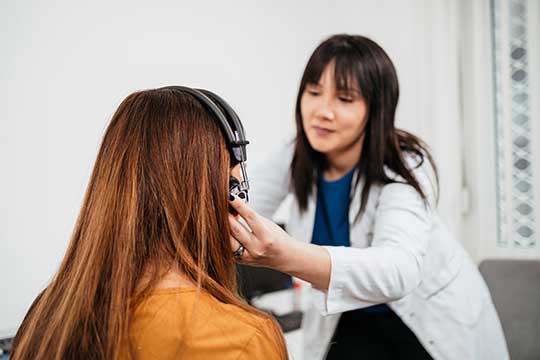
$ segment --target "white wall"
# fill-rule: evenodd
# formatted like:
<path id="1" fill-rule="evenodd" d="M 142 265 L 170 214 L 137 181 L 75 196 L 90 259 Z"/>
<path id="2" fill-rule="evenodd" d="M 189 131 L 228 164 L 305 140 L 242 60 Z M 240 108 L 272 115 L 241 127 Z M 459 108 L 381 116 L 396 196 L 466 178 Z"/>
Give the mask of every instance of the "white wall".
<path id="1" fill-rule="evenodd" d="M 309 55 L 323 38 L 340 31 L 370 36 L 384 47 L 394 61 L 400 77 L 402 95 L 398 111 L 398 124 L 423 136 L 434 148 L 442 175 L 441 211 L 456 234 L 460 234 L 459 200 L 460 178 L 459 117 L 454 46 L 454 10 L 450 0 L 308 1 L 283 2 L 269 1 L 110 1 L 50 1 L 6 0 L 0 11 L 0 172 L 0 337 L 13 334 L 32 300 L 53 276 L 66 248 L 105 126 L 121 100 L 132 91 L 170 84 L 180 84 L 208 88 L 224 96 L 244 120 L 251 144 L 249 150 L 249 162 L 256 162 L 271 144 L 293 134 L 293 106 L 301 73 Z"/>

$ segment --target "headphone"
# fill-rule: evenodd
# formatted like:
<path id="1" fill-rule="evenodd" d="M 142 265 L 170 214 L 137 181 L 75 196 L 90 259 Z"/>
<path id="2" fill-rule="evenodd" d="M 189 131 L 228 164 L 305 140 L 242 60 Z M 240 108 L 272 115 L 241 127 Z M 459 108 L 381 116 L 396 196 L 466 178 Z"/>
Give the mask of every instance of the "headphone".
<path id="1" fill-rule="evenodd" d="M 159 88 L 165 90 L 173 90 L 188 94 L 192 96 L 208 111 L 212 114 L 214 119 L 217 121 L 224 136 L 231 161 L 230 168 L 240 164 L 241 171 L 243 179 L 240 181 L 231 175 L 229 178 L 229 192 L 247 202 L 248 198 L 249 183 L 246 168 L 247 155 L 246 146 L 250 143 L 246 139 L 243 126 L 236 112 L 228 105 L 226 101 L 211 91 L 203 89 L 199 89 L 173 85 Z M 229 211 L 236 216 L 236 211 L 229 205 Z"/>

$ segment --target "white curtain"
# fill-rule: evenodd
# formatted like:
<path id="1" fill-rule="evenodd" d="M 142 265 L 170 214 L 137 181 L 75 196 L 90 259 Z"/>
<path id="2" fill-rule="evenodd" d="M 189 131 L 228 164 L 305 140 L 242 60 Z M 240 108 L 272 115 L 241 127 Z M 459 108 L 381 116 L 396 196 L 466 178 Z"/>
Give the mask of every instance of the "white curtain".
<path id="1" fill-rule="evenodd" d="M 439 169 L 440 191 L 439 212 L 453 234 L 467 246 L 464 236 L 462 216 L 466 199 L 463 187 L 463 144 L 460 96 L 459 65 L 458 4 L 451 0 L 417 0 L 416 27 L 417 40 L 414 51 L 417 55 L 417 119 L 409 125 L 411 130 L 420 135 L 431 146 Z"/>

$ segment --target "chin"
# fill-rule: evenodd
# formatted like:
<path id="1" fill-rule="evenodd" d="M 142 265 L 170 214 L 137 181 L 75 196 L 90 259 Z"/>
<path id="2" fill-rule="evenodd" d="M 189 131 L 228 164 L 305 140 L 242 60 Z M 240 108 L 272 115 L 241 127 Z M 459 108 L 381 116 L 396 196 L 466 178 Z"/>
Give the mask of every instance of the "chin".
<path id="1" fill-rule="evenodd" d="M 330 144 L 324 143 L 326 142 L 316 141 L 310 141 L 310 144 L 312 148 L 318 152 L 325 154 L 331 151 L 334 147 Z"/>

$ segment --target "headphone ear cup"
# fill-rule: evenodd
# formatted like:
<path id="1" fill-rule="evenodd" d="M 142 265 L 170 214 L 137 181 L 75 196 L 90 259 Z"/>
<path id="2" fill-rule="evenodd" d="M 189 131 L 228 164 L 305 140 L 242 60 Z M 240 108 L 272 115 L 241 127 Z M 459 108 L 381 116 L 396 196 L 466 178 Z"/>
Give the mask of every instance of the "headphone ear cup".
<path id="1" fill-rule="evenodd" d="M 229 179 L 229 194 L 231 194 L 245 202 L 249 201 L 248 200 L 247 190 L 242 189 L 240 181 L 233 176 L 231 175 Z M 238 214 L 236 210 L 229 205 L 229 212 L 233 214 L 233 215 L 237 215 Z"/>
<path id="2" fill-rule="evenodd" d="M 229 193 L 234 195 L 236 196 L 238 192 L 238 188 L 240 184 L 240 182 L 235 177 L 231 175 L 229 178 Z M 235 216 L 239 214 L 238 213 L 229 203 L 228 208 L 230 213 Z"/>

